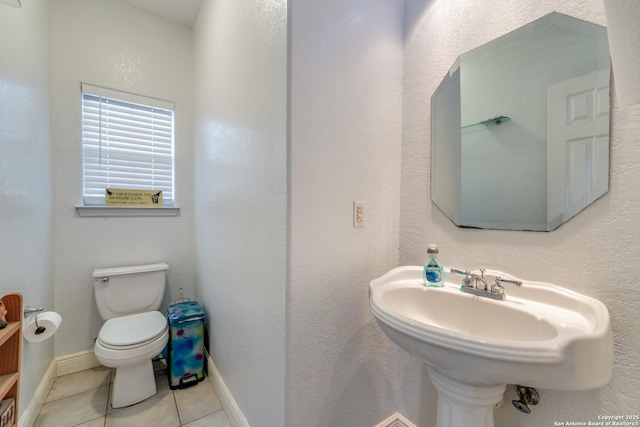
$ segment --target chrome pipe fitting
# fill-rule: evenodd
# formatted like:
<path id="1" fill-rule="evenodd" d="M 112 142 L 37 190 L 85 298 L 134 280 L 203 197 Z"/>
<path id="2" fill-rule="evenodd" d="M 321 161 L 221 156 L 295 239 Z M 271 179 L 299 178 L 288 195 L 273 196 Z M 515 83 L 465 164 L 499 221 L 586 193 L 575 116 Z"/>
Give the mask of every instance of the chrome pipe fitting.
<path id="1" fill-rule="evenodd" d="M 540 400 L 539 394 L 535 388 L 518 385 L 516 390 L 520 399 L 518 400 L 513 400 L 512 403 L 516 409 L 526 414 L 530 414 L 531 410 L 528 405 L 537 405 Z"/>

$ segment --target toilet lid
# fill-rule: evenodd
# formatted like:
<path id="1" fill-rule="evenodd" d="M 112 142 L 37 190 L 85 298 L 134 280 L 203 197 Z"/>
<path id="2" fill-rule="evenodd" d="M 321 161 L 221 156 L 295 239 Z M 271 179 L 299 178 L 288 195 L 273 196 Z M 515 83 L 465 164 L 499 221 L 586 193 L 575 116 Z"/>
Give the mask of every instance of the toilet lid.
<path id="1" fill-rule="evenodd" d="M 114 318 L 107 320 L 101 329 L 99 335 L 99 340 L 105 344 L 112 346 L 128 346 L 150 340 L 163 333 L 167 326 L 167 321 L 163 314 L 158 311 L 147 312 Z"/>

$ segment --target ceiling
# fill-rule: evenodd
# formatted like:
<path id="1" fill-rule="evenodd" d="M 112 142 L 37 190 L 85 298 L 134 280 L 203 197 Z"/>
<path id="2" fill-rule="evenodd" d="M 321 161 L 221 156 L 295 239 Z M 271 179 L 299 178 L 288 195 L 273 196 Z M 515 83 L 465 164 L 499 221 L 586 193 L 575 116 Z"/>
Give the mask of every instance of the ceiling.
<path id="1" fill-rule="evenodd" d="M 135 7 L 146 11 L 174 22 L 190 27 L 192 27 L 195 22 L 203 0 L 119 0 Z"/>

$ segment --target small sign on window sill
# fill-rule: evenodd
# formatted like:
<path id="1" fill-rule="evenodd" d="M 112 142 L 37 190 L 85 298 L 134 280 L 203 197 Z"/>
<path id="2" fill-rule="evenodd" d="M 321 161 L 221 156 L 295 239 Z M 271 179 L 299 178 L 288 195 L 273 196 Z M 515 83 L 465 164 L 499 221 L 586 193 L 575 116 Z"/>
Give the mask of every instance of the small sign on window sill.
<path id="1" fill-rule="evenodd" d="M 105 202 L 106 206 L 116 206 L 155 207 L 159 208 L 163 206 L 163 202 L 162 191 L 156 190 L 117 189 L 111 188 L 107 188 L 105 191 Z"/>

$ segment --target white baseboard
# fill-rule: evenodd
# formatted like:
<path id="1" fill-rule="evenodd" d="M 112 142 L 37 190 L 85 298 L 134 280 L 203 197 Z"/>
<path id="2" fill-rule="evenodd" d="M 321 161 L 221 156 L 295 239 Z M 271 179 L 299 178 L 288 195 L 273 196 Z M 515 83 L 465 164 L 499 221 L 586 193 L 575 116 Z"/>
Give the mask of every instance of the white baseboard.
<path id="1" fill-rule="evenodd" d="M 224 410 L 232 426 L 233 427 L 251 427 L 228 389 L 215 365 L 209 354 L 205 351 L 209 376 L 209 378 L 213 384 L 217 394 L 222 404 Z"/>
<path id="2" fill-rule="evenodd" d="M 53 359 L 44 375 L 33 396 L 24 411 L 20 415 L 18 422 L 18 427 L 32 427 L 35 423 L 39 414 L 52 387 L 57 376 L 57 364 L 55 359 Z"/>
<path id="3" fill-rule="evenodd" d="M 374 427 L 417 427 L 417 426 L 404 417 L 398 413 L 397 412 Z"/>
<path id="4" fill-rule="evenodd" d="M 58 357 L 55 359 L 57 363 L 57 376 L 62 376 L 101 366 L 100 362 L 95 357 L 93 350 L 79 352 Z"/>

